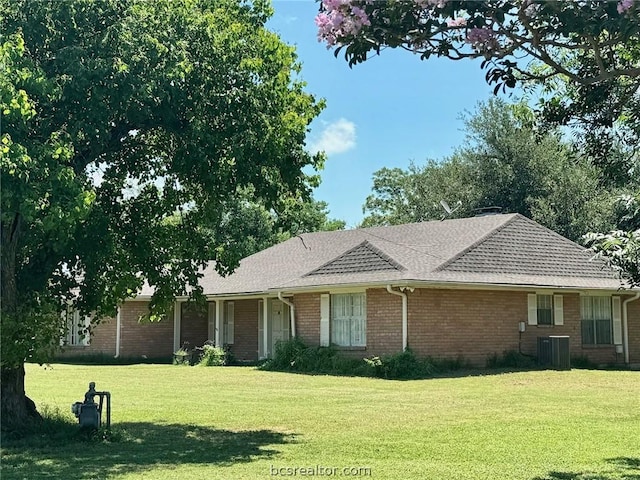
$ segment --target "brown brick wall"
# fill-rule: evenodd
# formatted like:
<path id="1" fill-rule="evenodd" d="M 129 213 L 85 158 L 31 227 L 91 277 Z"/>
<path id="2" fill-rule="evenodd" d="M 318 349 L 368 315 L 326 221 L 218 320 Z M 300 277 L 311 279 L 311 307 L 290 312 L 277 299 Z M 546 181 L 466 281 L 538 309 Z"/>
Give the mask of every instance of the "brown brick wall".
<path id="1" fill-rule="evenodd" d="M 484 366 L 488 357 L 495 353 L 502 354 L 505 350 L 519 350 L 518 322 L 525 322 L 526 330 L 522 336 L 522 353 L 536 355 L 538 336 L 570 335 L 571 356 L 585 356 L 597 363 L 623 362 L 623 355 L 616 355 L 614 346 L 583 347 L 581 340 L 580 307 L 579 294 L 564 294 L 564 326 L 532 326 L 527 324 L 528 309 L 527 302 L 527 292 L 444 289 L 417 289 L 408 295 L 408 346 L 420 356 L 431 356 L 435 358 L 455 358 L 459 356 L 477 366 Z M 383 355 L 401 351 L 402 345 L 401 297 L 389 294 L 385 289 L 368 289 L 367 294 L 367 347 L 364 356 Z M 297 334 L 308 344 L 319 345 L 320 294 L 295 295 Z M 640 359 L 640 300 L 636 306 L 636 330 L 629 335 L 636 347 L 636 357 Z"/>
<path id="2" fill-rule="evenodd" d="M 234 343 L 231 347 L 231 351 L 238 360 L 245 361 L 256 361 L 258 358 L 258 305 L 259 301 L 256 299 L 249 299 L 247 300 L 236 300 L 234 307 Z"/>
<path id="3" fill-rule="evenodd" d="M 115 355 L 116 322 L 116 318 L 105 318 L 97 325 L 91 326 L 92 334 L 89 346 L 65 346 L 63 351 L 56 355 L 60 358 L 65 358 L 86 355 Z"/>
<path id="4" fill-rule="evenodd" d="M 501 354 L 504 350 L 518 350 L 518 322 L 527 322 L 527 292 L 463 290 L 417 289 L 410 297 L 409 305 L 409 341 L 412 348 L 421 355 L 430 355 L 437 358 L 461 356 L 479 366 L 484 364 L 488 356 L 494 353 Z M 597 363 L 614 363 L 623 361 L 622 355 L 616 355 L 614 346 L 583 346 L 581 340 L 580 301 L 579 294 L 564 294 L 564 326 L 537 326 L 527 325 L 522 337 L 522 353 L 536 355 L 538 336 L 570 335 L 571 356 L 585 356 Z"/>
<path id="5" fill-rule="evenodd" d="M 181 347 L 187 341 L 190 348 L 201 347 L 208 339 L 208 314 L 207 309 L 195 304 L 181 303 L 181 312 L 180 333 L 181 337 L 180 342 Z M 173 339 L 173 330 L 170 337 Z M 171 323 L 173 317 L 171 316 Z"/>
<path id="6" fill-rule="evenodd" d="M 628 307 L 628 322 L 629 344 L 629 359 L 631 364 L 640 366 L 640 299 L 627 303 Z"/>
<path id="7" fill-rule="evenodd" d="M 167 314 L 166 318 L 159 322 L 149 323 L 138 323 L 139 316 L 148 313 L 148 302 L 132 301 L 124 304 L 121 308 L 121 341 L 120 356 L 127 357 L 168 358 L 172 356 L 173 350 L 173 312 L 171 311 Z"/>
<path id="8" fill-rule="evenodd" d="M 489 354 L 518 349 L 518 322 L 527 322 L 527 292 L 493 291 L 446 289 L 417 289 L 408 295 L 409 318 L 408 333 L 408 344 L 418 355 L 439 358 L 454 358 L 459 355 L 479 366 L 484 365 Z M 139 357 L 158 358 L 171 356 L 173 349 L 173 313 L 169 312 L 166 319 L 158 323 L 142 324 L 137 323 L 138 316 L 147 312 L 148 304 L 144 302 L 126 302 L 121 309 L 122 330 L 120 356 L 125 357 Z M 367 294 L 367 349 L 353 353 L 360 356 L 383 355 L 401 351 L 402 336 L 401 298 L 390 294 L 384 289 L 368 289 Z M 581 341 L 579 294 L 564 293 L 564 326 L 526 326 L 526 331 L 522 336 L 522 352 L 536 355 L 537 336 L 570 335 L 571 356 L 585 356 L 597 363 L 623 362 L 623 354 L 616 355 L 614 346 L 583 347 Z M 258 299 L 235 300 L 235 336 L 232 351 L 239 360 L 256 361 L 258 354 Z M 308 345 L 319 345 L 320 293 L 307 293 L 294 295 L 297 335 Z M 115 354 L 116 319 L 107 319 L 94 328 L 90 347 L 67 347 L 61 356 L 104 353 Z M 181 331 L 182 340 L 188 340 L 192 346 L 202 345 L 208 338 L 207 313 L 193 311 L 184 304 Z M 640 300 L 629 303 L 628 307 L 630 358 L 632 364 L 640 364 Z"/>
<path id="9" fill-rule="evenodd" d="M 527 293 L 433 289 L 416 289 L 413 293 L 409 293 L 409 345 L 419 356 L 430 356 L 436 358 L 455 358 L 460 356 L 477 366 L 485 365 L 487 357 L 493 353 L 500 353 L 518 348 L 518 322 L 527 320 Z"/>
<path id="10" fill-rule="evenodd" d="M 316 293 L 307 293 L 303 294 L 296 294 L 293 298 L 295 310 L 296 336 L 308 345 L 319 345 L 320 341 L 320 294 Z"/>
<path id="11" fill-rule="evenodd" d="M 402 297 L 388 293 L 385 289 L 368 289 L 366 293 L 367 317 L 367 343 L 366 356 L 375 355 L 379 356 L 396 353 L 402 350 Z"/>

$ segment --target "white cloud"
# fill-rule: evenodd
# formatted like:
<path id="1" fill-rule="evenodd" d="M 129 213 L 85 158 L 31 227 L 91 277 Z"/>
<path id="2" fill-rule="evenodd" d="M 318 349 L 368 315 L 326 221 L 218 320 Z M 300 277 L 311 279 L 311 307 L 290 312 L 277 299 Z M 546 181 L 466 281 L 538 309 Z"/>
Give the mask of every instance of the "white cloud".
<path id="1" fill-rule="evenodd" d="M 327 124 L 316 141 L 311 142 L 309 146 L 310 152 L 315 154 L 320 151 L 324 151 L 328 155 L 343 153 L 356 147 L 356 127 L 354 123 L 343 118 L 341 118 L 334 122 Z"/>

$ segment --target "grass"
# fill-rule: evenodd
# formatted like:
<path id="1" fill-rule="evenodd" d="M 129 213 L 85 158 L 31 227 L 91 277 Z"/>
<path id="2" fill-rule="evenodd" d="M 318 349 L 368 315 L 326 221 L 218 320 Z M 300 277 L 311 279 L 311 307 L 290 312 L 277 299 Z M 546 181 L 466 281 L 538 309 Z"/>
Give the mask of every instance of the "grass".
<path id="1" fill-rule="evenodd" d="M 321 466 L 338 468 L 333 477 L 341 476 L 343 467 L 366 467 L 357 478 L 406 479 L 640 480 L 640 374 L 634 372 L 577 370 L 524 372 L 410 381 L 392 381 L 369 378 L 314 376 L 261 371 L 251 367 L 182 367 L 165 365 L 79 366 L 56 364 L 47 369 L 27 364 L 27 391 L 40 407 L 67 412 L 72 402 L 81 400 L 90 380 L 96 382 L 97 389 L 112 392 L 112 417 L 119 442 L 33 439 L 3 443 L 2 479 L 262 479 L 283 477 L 271 475 L 272 469 Z"/>

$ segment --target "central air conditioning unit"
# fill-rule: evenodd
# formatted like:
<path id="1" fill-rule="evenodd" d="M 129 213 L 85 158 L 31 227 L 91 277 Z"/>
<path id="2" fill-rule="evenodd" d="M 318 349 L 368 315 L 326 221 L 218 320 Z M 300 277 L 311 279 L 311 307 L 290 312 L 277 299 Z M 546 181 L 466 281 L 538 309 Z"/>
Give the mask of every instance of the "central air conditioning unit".
<path id="1" fill-rule="evenodd" d="M 547 367 L 559 370 L 570 370 L 570 336 L 549 336 L 547 337 L 538 337 L 537 348 L 538 366 Z"/>

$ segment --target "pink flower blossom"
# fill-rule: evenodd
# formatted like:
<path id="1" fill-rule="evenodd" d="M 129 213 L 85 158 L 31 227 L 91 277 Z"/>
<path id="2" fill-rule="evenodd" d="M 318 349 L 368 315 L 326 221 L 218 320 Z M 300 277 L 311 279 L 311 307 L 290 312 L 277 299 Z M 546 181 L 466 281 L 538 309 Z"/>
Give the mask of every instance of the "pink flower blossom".
<path id="1" fill-rule="evenodd" d="M 525 0 L 524 5 L 525 5 L 524 12 L 525 16 L 532 18 L 536 16 L 540 8 L 539 4 L 536 3 L 535 4 L 533 0 Z"/>
<path id="2" fill-rule="evenodd" d="M 447 20 L 447 26 L 450 27 L 462 27 L 466 26 L 467 22 L 465 18 L 459 17 L 455 19 L 451 19 Z"/>
<path id="3" fill-rule="evenodd" d="M 414 0 L 414 3 L 421 8 L 427 8 L 432 7 L 443 8 L 446 4 L 448 0 Z"/>
<path id="4" fill-rule="evenodd" d="M 620 0 L 617 5 L 617 10 L 619 14 L 622 14 L 629 10 L 633 5 L 634 4 L 634 0 Z"/>
<path id="5" fill-rule="evenodd" d="M 323 11 L 316 16 L 315 22 L 318 27 L 318 40 L 326 42 L 328 48 L 339 43 L 342 38 L 356 35 L 361 31 L 363 27 L 371 25 L 370 20 L 365 10 L 359 6 L 363 3 L 358 1 L 358 5 L 354 5 L 355 0 L 322 0 Z"/>
<path id="6" fill-rule="evenodd" d="M 494 49 L 498 47 L 498 44 L 494 33 L 491 29 L 485 28 L 470 28 L 467 34 L 466 42 L 472 45 L 476 50 L 480 50 L 485 51 Z"/>
<path id="7" fill-rule="evenodd" d="M 478 44 L 483 44 L 490 40 L 493 36 L 493 32 L 491 30 L 484 28 L 471 28 L 467 34 L 467 42 L 473 44 L 473 45 Z"/>

